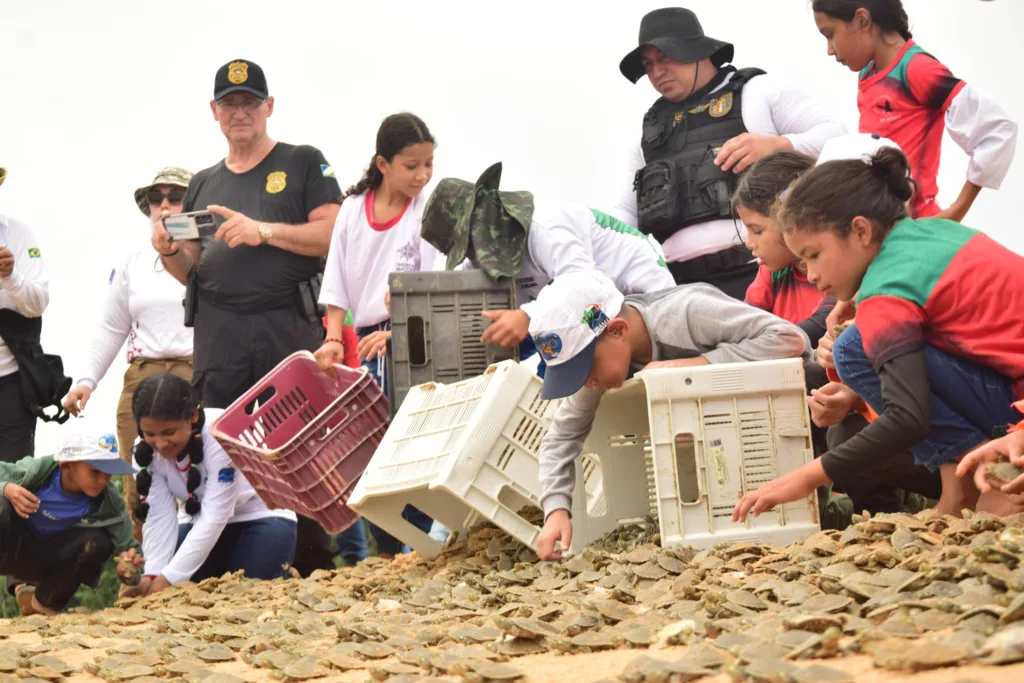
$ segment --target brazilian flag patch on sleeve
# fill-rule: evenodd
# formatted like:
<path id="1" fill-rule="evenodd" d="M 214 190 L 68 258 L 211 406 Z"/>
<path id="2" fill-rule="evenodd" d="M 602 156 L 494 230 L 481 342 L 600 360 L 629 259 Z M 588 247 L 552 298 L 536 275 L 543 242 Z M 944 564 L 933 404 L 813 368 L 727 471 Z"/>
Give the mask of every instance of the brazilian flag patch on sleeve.
<path id="1" fill-rule="evenodd" d="M 40 248 L 28 248 L 28 254 L 29 258 L 33 258 L 33 259 L 41 257 Z"/>

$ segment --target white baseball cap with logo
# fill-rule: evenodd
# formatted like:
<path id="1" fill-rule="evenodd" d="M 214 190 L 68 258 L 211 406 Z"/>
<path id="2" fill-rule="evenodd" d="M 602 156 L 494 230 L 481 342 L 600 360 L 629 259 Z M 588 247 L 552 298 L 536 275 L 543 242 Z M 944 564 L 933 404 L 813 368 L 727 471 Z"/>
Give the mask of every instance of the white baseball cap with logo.
<path id="1" fill-rule="evenodd" d="M 86 418 L 80 417 L 71 420 L 62 427 L 62 437 L 59 451 L 53 456 L 56 462 L 84 462 L 99 471 L 113 476 L 134 474 L 136 470 L 131 464 L 121 459 L 115 434 Z"/>
<path id="2" fill-rule="evenodd" d="M 529 331 L 541 357 L 547 365 L 541 396 L 545 400 L 562 398 L 573 395 L 582 388 L 591 372 L 597 340 L 612 319 L 620 313 L 625 298 L 606 275 L 594 270 L 563 274 L 542 289 L 537 298 L 533 317 L 530 322 Z"/>
<path id="3" fill-rule="evenodd" d="M 876 134 L 858 133 L 844 135 L 829 139 L 823 146 L 817 161 L 816 167 L 831 161 L 860 159 L 866 162 L 870 162 L 872 156 L 884 147 L 891 147 L 902 151 L 898 144 L 887 138 L 882 137 Z"/>

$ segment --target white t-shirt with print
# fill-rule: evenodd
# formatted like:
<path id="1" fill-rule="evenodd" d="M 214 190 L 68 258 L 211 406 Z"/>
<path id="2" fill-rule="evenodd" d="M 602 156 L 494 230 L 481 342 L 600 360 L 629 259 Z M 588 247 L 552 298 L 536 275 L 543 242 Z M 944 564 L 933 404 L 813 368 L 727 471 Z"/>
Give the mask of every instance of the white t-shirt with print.
<path id="1" fill-rule="evenodd" d="M 392 272 L 412 272 L 433 268 L 439 260 L 437 250 L 420 237 L 422 215 L 427 201 L 427 194 L 423 193 L 410 200 L 401 214 L 394 219 L 382 224 L 372 219 L 373 193 L 369 192 L 347 197 L 341 206 L 332 236 L 319 303 L 352 311 L 354 324 L 358 329 L 375 325 L 389 319 L 389 314 L 385 306 L 385 295 L 388 290 L 388 275 Z"/>
<path id="2" fill-rule="evenodd" d="M 143 526 L 143 551 L 146 561 L 144 573 L 148 575 L 163 575 L 172 585 L 187 581 L 204 563 L 227 524 L 276 517 L 296 521 L 296 513 L 286 510 L 270 510 L 237 468 L 220 445 L 209 433 L 209 425 L 224 412 L 219 409 L 206 409 L 206 421 L 202 430 L 203 460 L 198 466 L 202 481 L 196 492 L 201 508 L 198 515 L 180 521 L 193 523 L 193 527 L 180 548 L 176 549 L 179 519 L 177 504 L 188 500 L 187 477 L 190 460 L 181 462 L 155 454 L 148 470 L 153 478 L 147 499 L 149 512 Z"/>
<path id="3" fill-rule="evenodd" d="M 635 229 L 607 215 L 578 203 L 548 201 L 535 196 L 533 217 L 528 235 L 527 254 L 522 269 L 516 279 L 516 296 L 520 308 L 533 318 L 534 301 L 542 288 L 549 285 L 559 287 L 557 277 L 565 273 L 597 269 L 609 277 L 623 294 L 642 294 L 676 286 L 654 242 Z"/>
<path id="4" fill-rule="evenodd" d="M 90 348 L 85 368 L 78 383 L 93 389 L 106 373 L 127 338 L 127 363 L 137 358 L 158 359 L 187 358 L 193 355 L 193 330 L 184 326 L 182 302 L 186 288 L 166 271 L 149 244 L 132 251 L 122 263 L 110 272 L 107 299 Z"/>

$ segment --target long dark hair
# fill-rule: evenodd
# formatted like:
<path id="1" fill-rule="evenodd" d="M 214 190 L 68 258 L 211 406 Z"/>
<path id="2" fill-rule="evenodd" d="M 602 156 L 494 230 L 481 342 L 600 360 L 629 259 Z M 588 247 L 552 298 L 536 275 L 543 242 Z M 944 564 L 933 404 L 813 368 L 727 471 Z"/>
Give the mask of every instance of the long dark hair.
<path id="1" fill-rule="evenodd" d="M 812 0 L 812 12 L 821 13 L 838 20 L 848 22 L 852 21 L 858 9 L 864 8 L 870 14 L 872 23 L 877 26 L 885 33 L 897 33 L 905 40 L 911 40 L 913 36 L 909 26 L 909 18 L 900 0 Z"/>
<path id="2" fill-rule="evenodd" d="M 190 515 L 197 515 L 202 508 L 196 492 L 203 481 L 198 467 L 203 459 L 202 430 L 205 423 L 205 415 L 189 383 L 183 379 L 168 373 L 162 373 L 145 378 L 135 391 L 132 398 L 132 412 L 141 439 L 143 435 L 139 421 L 144 417 L 170 421 L 187 421 L 191 423 L 193 411 L 198 410 L 199 416 L 198 421 L 192 425 L 192 434 L 186 449 L 191 462 L 187 477 L 188 498 L 185 503 L 185 511 Z M 135 516 L 141 521 L 145 521 L 149 511 L 147 499 L 152 481 L 152 476 L 148 470 L 153 461 L 154 450 L 143 438 L 135 448 L 134 455 L 141 471 L 136 475 L 136 487 L 140 496 L 139 502 L 135 509 Z"/>
<path id="3" fill-rule="evenodd" d="M 903 152 L 893 147 L 884 147 L 873 155 L 868 163 L 859 159 L 830 161 L 809 171 L 794 183 L 784 201 L 779 203 L 775 216 L 786 233 L 801 230 L 816 232 L 832 231 L 845 240 L 850 234 L 852 221 L 859 216 L 867 218 L 878 226 L 878 240 L 883 239 L 896 222 L 908 216 L 906 204 L 914 194 L 915 186 L 910 174 L 909 162 Z"/>
<path id="4" fill-rule="evenodd" d="M 396 155 L 409 146 L 425 142 L 436 144 L 435 140 L 423 120 L 411 113 L 392 114 L 383 120 L 377 132 L 375 152 L 367 169 L 362 178 L 342 195 L 342 201 L 351 195 L 358 195 L 370 190 L 379 188 L 383 180 L 383 175 L 379 169 L 377 163 L 378 156 L 390 163 Z"/>
<path id="5" fill-rule="evenodd" d="M 800 176 L 814 166 L 814 159 L 806 155 L 791 151 L 783 150 L 772 153 L 760 160 L 743 174 L 732 199 L 733 209 L 743 208 L 767 216 L 771 216 L 772 208 L 781 193 L 793 183 Z"/>

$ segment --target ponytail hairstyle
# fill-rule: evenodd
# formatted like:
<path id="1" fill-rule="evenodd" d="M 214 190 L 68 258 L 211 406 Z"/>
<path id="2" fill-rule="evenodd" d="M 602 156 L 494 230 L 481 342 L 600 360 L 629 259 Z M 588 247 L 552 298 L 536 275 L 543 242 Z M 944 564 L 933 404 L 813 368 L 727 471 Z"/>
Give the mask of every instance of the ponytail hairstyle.
<path id="1" fill-rule="evenodd" d="M 776 205 L 774 216 L 786 234 L 801 230 L 817 233 L 831 231 L 844 240 L 849 236 L 853 219 L 859 216 L 869 219 L 878 227 L 874 237 L 880 242 L 898 221 L 908 217 L 907 203 L 913 197 L 916 187 L 910 175 L 909 163 L 903 152 L 893 147 L 884 147 L 873 155 L 867 163 L 862 159 L 838 160 L 827 162 L 803 175 L 793 184 L 784 200 Z"/>
<path id="2" fill-rule="evenodd" d="M 201 504 L 195 492 L 203 482 L 198 467 L 203 460 L 202 430 L 205 423 L 205 414 L 195 397 L 190 384 L 185 380 L 168 373 L 162 373 L 144 379 L 132 396 L 132 413 L 139 432 L 140 442 L 135 448 L 134 457 L 141 470 L 136 476 L 136 485 L 140 498 L 134 512 L 137 519 L 144 522 L 150 509 L 147 500 L 153 477 L 148 470 L 153 461 L 154 449 L 144 440 L 140 424 L 142 418 L 148 417 L 160 420 L 191 422 L 193 411 L 198 409 L 199 417 L 191 429 L 191 436 L 186 448 L 190 463 L 187 479 L 188 498 L 185 503 L 185 512 L 190 515 L 197 515 L 201 509 Z"/>
<path id="3" fill-rule="evenodd" d="M 435 140 L 424 122 L 412 113 L 400 113 L 388 116 L 381 122 L 376 139 L 376 150 L 367 169 L 362 178 L 342 195 L 341 202 L 351 195 L 359 195 L 369 190 L 377 190 L 383 182 L 383 175 L 378 167 L 378 156 L 390 164 L 396 155 L 409 146 L 425 142 L 435 144 Z"/>
<path id="4" fill-rule="evenodd" d="M 769 217 L 772 215 L 772 208 L 781 194 L 798 178 L 814 166 L 815 160 L 807 155 L 785 150 L 772 153 L 757 162 L 743 174 L 732 199 L 733 212 L 741 208 Z"/>
<path id="5" fill-rule="evenodd" d="M 901 0 L 812 0 L 812 12 L 824 14 L 834 19 L 848 23 L 853 20 L 858 9 L 865 9 L 870 15 L 872 23 L 885 33 L 897 33 L 905 40 L 909 41 L 913 37 L 909 27 L 909 18 L 903 7 Z"/>

